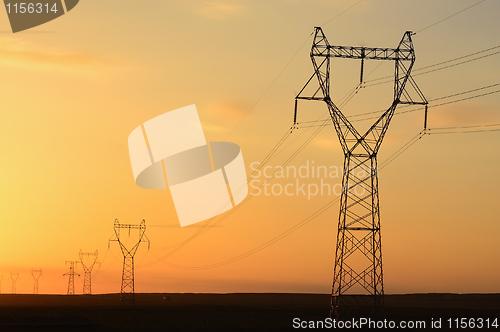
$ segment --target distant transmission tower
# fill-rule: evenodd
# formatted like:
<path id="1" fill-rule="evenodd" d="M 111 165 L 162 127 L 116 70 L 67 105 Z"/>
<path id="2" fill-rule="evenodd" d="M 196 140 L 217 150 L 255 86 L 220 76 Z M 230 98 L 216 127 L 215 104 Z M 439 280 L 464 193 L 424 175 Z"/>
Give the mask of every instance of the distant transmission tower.
<path id="1" fill-rule="evenodd" d="M 97 249 L 94 253 L 88 253 L 82 252 L 81 248 L 79 253 L 80 261 L 80 262 L 84 270 L 84 277 L 83 294 L 91 295 L 91 276 L 92 270 L 95 264 L 100 264 L 98 261 L 98 253 Z M 85 264 L 84 259 L 86 257 L 90 260 L 87 260 L 87 264 Z"/>
<path id="2" fill-rule="evenodd" d="M 425 116 L 427 116 L 427 101 L 410 75 L 415 59 L 415 54 L 410 31 L 406 32 L 396 49 L 359 47 L 330 46 L 321 28 L 317 26 L 310 55 L 314 69 L 314 73 L 295 99 L 295 109 L 294 122 L 297 123 L 297 103 L 299 99 L 323 101 L 327 104 L 328 110 L 344 153 L 344 171 L 343 175 L 333 280 L 330 315 L 337 318 L 351 316 L 378 316 L 383 308 L 384 287 L 383 280 L 377 163 L 377 153 L 396 109 L 399 104 L 418 104 L 425 105 Z M 361 60 L 360 84 L 363 84 L 363 67 L 365 59 L 390 60 L 395 62 L 394 87 L 394 96 L 392 104 L 364 134 L 358 132 L 332 100 L 330 96 L 330 60 L 335 57 L 357 59 Z M 317 77 L 317 84 L 310 96 L 303 96 L 306 87 L 316 81 L 313 77 Z M 418 101 L 411 99 L 415 93 Z M 424 120 L 424 130 L 427 124 Z"/>
<path id="3" fill-rule="evenodd" d="M 34 280 L 34 285 L 33 294 L 38 294 L 38 282 L 40 278 L 42 275 L 42 269 L 36 270 L 32 269 L 31 272 L 31 274 Z"/>
<path id="4" fill-rule="evenodd" d="M 69 277 L 68 284 L 67 295 L 74 295 L 75 293 L 74 281 L 75 273 L 77 276 L 81 276 L 79 274 L 75 272 L 75 266 L 80 262 L 78 261 L 66 261 L 65 264 L 70 264 L 70 271 L 62 275 L 68 275 Z"/>
<path id="5" fill-rule="evenodd" d="M 138 225 L 124 224 L 120 224 L 117 219 L 115 219 L 114 226 L 114 236 L 108 241 L 117 241 L 119 244 L 124 258 L 123 265 L 121 290 L 120 305 L 123 307 L 135 307 L 134 268 L 134 257 L 141 242 L 147 242 L 149 250 L 149 240 L 145 234 L 146 228 L 145 219 Z M 130 236 L 131 229 L 138 230 L 139 233 L 137 242 L 128 250 L 120 236 L 120 229 L 128 229 L 128 235 Z"/>
<path id="6" fill-rule="evenodd" d="M 12 294 L 16 294 L 16 283 L 19 278 L 19 273 L 11 273 L 12 287 Z"/>

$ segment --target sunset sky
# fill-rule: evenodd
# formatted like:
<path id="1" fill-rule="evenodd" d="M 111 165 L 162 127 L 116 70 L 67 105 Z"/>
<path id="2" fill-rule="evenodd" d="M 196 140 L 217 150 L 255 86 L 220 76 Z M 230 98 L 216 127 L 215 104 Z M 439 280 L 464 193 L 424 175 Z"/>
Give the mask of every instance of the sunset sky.
<path id="1" fill-rule="evenodd" d="M 43 269 L 39 293 L 66 293 L 68 260 L 78 260 L 78 251 L 99 252 L 100 267 L 94 269 L 92 287 L 94 293 L 120 292 L 122 256 L 116 241 L 109 245 L 114 221 L 137 224 L 145 218 L 151 247 L 143 244 L 136 255 L 136 292 L 291 292 L 330 293 L 339 205 L 334 205 L 324 213 L 273 244 L 249 256 L 215 268 L 206 268 L 250 251 L 279 236 L 334 199 L 336 195 L 258 195 L 173 254 L 161 261 L 174 247 L 194 234 L 205 222 L 181 228 L 168 190 L 146 190 L 135 185 L 128 154 L 127 137 L 137 126 L 161 114 L 190 104 L 196 104 L 207 141 L 227 141 L 240 145 L 248 174 L 270 151 L 293 123 L 294 98 L 313 72 L 309 54 L 314 26 L 321 26 L 331 45 L 396 47 L 407 29 L 418 33 L 413 37 L 417 60 L 415 70 L 499 46 L 500 1 L 488 0 L 435 25 L 431 25 L 478 2 L 480 0 L 270 0 L 126 0 L 82 0 L 71 12 L 41 26 L 13 34 L 5 10 L 0 10 L 1 171 L 0 256 L 1 293 L 11 293 L 10 272 L 19 273 L 17 293 L 32 293 L 31 269 Z M 389 293 L 444 292 L 500 292 L 500 214 L 499 197 L 500 131 L 426 135 L 379 173 L 385 292 Z M 432 100 L 499 83 L 499 48 L 450 63 L 486 57 L 413 77 L 430 103 L 428 128 L 500 124 L 500 93 L 432 108 Z M 305 165 L 342 167 L 343 155 L 332 125 L 323 129 L 289 164 L 298 168 Z M 422 130 L 424 114 L 421 110 L 395 116 L 378 155 L 381 163 Z M 325 103 L 303 102 L 299 104 L 299 128 L 286 139 L 285 149 L 267 163 L 274 168 L 282 164 L 315 130 L 300 122 L 313 121 L 327 114 Z M 342 110 L 346 116 L 380 110 L 391 104 L 391 83 L 363 88 Z M 333 58 L 331 96 L 336 103 L 359 82 L 359 61 Z M 393 63 L 365 62 L 366 81 L 393 74 Z M 305 183 L 340 183 L 341 178 L 276 178 L 269 184 Z M 500 85 L 439 101 L 434 104 L 497 91 Z M 83 269 L 77 266 L 76 293 L 82 293 Z M 368 128 L 374 119 L 354 123 L 356 127 Z M 500 129 L 500 125 L 473 129 Z"/>

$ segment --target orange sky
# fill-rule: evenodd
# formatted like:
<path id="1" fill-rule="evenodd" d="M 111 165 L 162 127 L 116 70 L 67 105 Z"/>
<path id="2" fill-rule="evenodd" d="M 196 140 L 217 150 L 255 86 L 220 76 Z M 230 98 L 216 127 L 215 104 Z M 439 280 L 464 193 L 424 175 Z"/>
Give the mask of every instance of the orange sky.
<path id="1" fill-rule="evenodd" d="M 127 139 L 132 130 L 149 119 L 182 106 L 196 103 L 207 141 L 229 141 L 240 145 L 249 175 L 251 163 L 260 162 L 292 124 L 294 97 L 312 73 L 309 52 L 313 27 L 321 25 L 331 45 L 362 45 L 374 47 L 395 47 L 406 30 L 418 31 L 476 2 L 467 0 L 420 1 L 364 0 L 334 20 L 330 20 L 358 1 L 296 0 L 105 1 L 84 0 L 69 13 L 49 23 L 12 35 L 5 11 L 0 12 L 1 126 L 1 196 L 0 269 L 2 292 L 11 292 L 10 272 L 20 272 L 17 293 L 32 293 L 31 269 L 43 268 L 40 293 L 66 293 L 65 260 L 78 260 L 78 252 L 99 250 L 100 270 L 93 275 L 93 292 L 120 292 L 121 256 L 117 243 L 108 244 L 115 218 L 124 223 L 138 223 L 145 218 L 152 249 L 140 248 L 136 258 L 136 292 L 329 292 L 331 287 L 338 205 L 274 244 L 246 258 L 214 269 L 188 269 L 223 262 L 253 249 L 285 232 L 334 198 L 330 196 L 256 196 L 221 223 L 158 264 L 150 264 L 169 252 L 170 246 L 189 238 L 202 224 L 180 229 L 169 190 L 146 190 L 135 185 L 129 161 Z M 430 292 L 500 292 L 498 193 L 499 132 L 426 136 L 379 173 L 385 289 L 387 293 Z M 497 46 L 500 2 L 488 1 L 413 36 L 418 68 Z M 473 62 L 414 78 L 429 100 L 498 83 L 498 54 Z M 429 109 L 429 128 L 500 123 L 500 94 Z M 343 157 L 333 128 L 325 128 L 290 164 L 299 167 L 313 162 L 317 165 L 342 167 Z M 394 117 L 378 159 L 382 162 L 422 129 L 423 115 L 421 111 Z M 378 110 L 388 105 L 392 88 L 390 84 L 363 89 L 343 110 L 346 115 Z M 341 99 L 359 80 L 359 62 L 332 61 L 332 98 Z M 303 143 L 312 129 L 302 128 L 292 134 L 286 144 L 296 139 L 268 165 L 279 166 Z M 325 104 L 301 103 L 299 121 L 315 120 L 327 112 Z M 366 61 L 365 74 L 371 79 L 392 74 L 392 66 Z M 83 276 L 76 279 L 77 293 L 81 293 Z M 285 185 L 296 178 L 270 182 Z M 319 184 L 321 178 L 299 180 Z M 369 121 L 355 125 L 369 127 Z M 333 185 L 341 180 L 327 179 Z"/>

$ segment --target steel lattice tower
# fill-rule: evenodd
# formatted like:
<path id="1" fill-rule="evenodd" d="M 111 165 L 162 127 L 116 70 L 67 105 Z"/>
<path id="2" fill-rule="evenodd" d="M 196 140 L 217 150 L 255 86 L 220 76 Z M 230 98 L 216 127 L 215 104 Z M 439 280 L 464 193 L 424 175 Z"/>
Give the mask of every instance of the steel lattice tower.
<path id="1" fill-rule="evenodd" d="M 377 163 L 377 154 L 397 106 L 401 104 L 420 104 L 425 105 L 427 115 L 427 101 L 410 75 L 415 59 L 415 54 L 411 37 L 412 33 L 407 30 L 396 49 L 381 48 L 330 46 L 321 28 L 316 27 L 310 55 L 314 69 L 314 73 L 295 99 L 295 108 L 294 123 L 297 124 L 297 103 L 298 99 L 325 101 L 344 154 L 344 168 L 334 267 L 330 317 L 335 318 L 359 315 L 366 317 L 371 317 L 379 315 L 383 306 L 384 287 L 383 278 Z M 393 102 L 364 134 L 358 132 L 332 100 L 330 96 L 330 62 L 333 57 L 356 59 L 361 59 L 361 72 L 360 85 L 363 81 L 363 67 L 365 59 L 388 60 L 395 62 L 394 86 Z M 306 87 L 313 82 L 316 76 L 318 87 L 311 96 L 303 96 Z M 361 290 L 362 294 L 353 294 L 356 288 Z M 418 101 L 412 99 L 414 94 Z"/>
<path id="2" fill-rule="evenodd" d="M 38 293 L 38 282 L 40 278 L 42 275 L 42 269 L 36 270 L 32 269 L 31 272 L 31 274 L 34 280 L 34 285 L 33 294 L 37 295 Z"/>
<path id="3" fill-rule="evenodd" d="M 84 277 L 83 294 L 91 295 L 91 278 L 92 270 L 95 264 L 100 264 L 98 261 L 98 253 L 97 249 L 94 253 L 88 253 L 82 252 L 81 248 L 79 254 L 80 262 L 84 270 Z M 90 263 L 85 264 L 84 260 L 84 256 L 85 257 L 89 258 L 90 262 Z M 93 261 L 92 259 L 93 256 Z"/>
<path id="4" fill-rule="evenodd" d="M 74 281 L 75 273 L 77 276 L 81 276 L 79 274 L 75 272 L 75 268 L 79 261 L 68 261 L 64 262 L 67 264 L 69 263 L 70 265 L 70 271 L 62 275 L 67 275 L 69 276 L 68 283 L 67 295 L 74 295 L 75 293 Z"/>
<path id="5" fill-rule="evenodd" d="M 19 273 L 11 273 L 12 287 L 12 294 L 16 294 L 16 283 L 19 277 Z"/>
<path id="6" fill-rule="evenodd" d="M 120 224 L 115 218 L 114 227 L 115 236 L 108 241 L 116 241 L 119 243 L 124 259 L 123 264 L 121 290 L 120 305 L 122 307 L 135 307 L 135 293 L 134 270 L 134 257 L 141 242 L 148 242 L 148 248 L 150 243 L 145 233 L 146 229 L 145 219 L 139 225 L 125 224 Z M 137 242 L 129 250 L 125 245 L 120 238 L 120 229 L 128 229 L 129 237 L 131 230 L 138 230 L 139 233 Z"/>

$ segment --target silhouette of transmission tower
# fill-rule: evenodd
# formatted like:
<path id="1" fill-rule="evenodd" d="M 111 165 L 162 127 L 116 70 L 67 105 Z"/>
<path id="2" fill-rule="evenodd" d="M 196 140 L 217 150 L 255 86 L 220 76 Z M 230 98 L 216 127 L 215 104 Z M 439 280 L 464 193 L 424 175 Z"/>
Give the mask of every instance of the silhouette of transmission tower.
<path id="1" fill-rule="evenodd" d="M 344 171 L 343 175 L 335 259 L 330 313 L 330 317 L 334 318 L 354 316 L 375 317 L 381 314 L 383 307 L 384 286 L 383 281 L 377 164 L 377 153 L 396 109 L 399 104 L 418 104 L 425 105 L 425 118 L 427 114 L 427 101 L 410 75 L 415 59 L 415 54 L 410 31 L 406 31 L 397 49 L 381 48 L 330 46 L 321 28 L 316 27 L 310 55 L 314 69 L 314 73 L 295 99 L 294 125 L 297 125 L 297 103 L 299 99 L 323 101 L 327 104 L 328 110 L 344 154 Z M 388 60 L 395 62 L 393 102 L 365 133 L 358 132 L 330 97 L 330 60 L 335 57 L 361 60 L 360 87 L 363 82 L 363 67 L 365 59 Z M 312 95 L 304 96 L 306 87 L 317 83 L 312 88 Z M 416 94 L 416 101 L 411 98 Z M 424 119 L 424 130 L 427 123 Z"/>
<path id="2" fill-rule="evenodd" d="M 95 264 L 100 264 L 98 261 L 98 253 L 97 249 L 94 253 L 88 253 L 84 252 L 83 253 L 81 249 L 80 250 L 79 254 L 80 262 L 84 270 L 84 277 L 83 294 L 91 295 L 91 278 L 92 270 Z M 89 258 L 86 261 L 85 258 Z M 83 261 L 85 260 L 86 262 Z"/>
<path id="3" fill-rule="evenodd" d="M 150 243 L 145 233 L 146 229 L 145 219 L 139 225 L 125 224 L 120 224 L 117 219 L 115 219 L 114 226 L 114 236 L 108 241 L 108 249 L 110 241 L 117 241 L 119 244 L 124 258 L 123 265 L 121 289 L 120 306 L 123 307 L 135 307 L 135 293 L 134 270 L 134 257 L 141 242 L 147 242 L 149 250 Z M 120 229 L 128 229 L 128 234 L 130 238 L 131 230 L 138 230 L 138 240 L 129 250 L 120 237 Z"/>
<path id="4" fill-rule="evenodd" d="M 11 273 L 12 287 L 12 294 L 16 294 L 16 285 L 17 281 L 19 278 L 19 273 Z"/>
<path id="5" fill-rule="evenodd" d="M 68 264 L 69 262 L 70 266 L 70 271 L 62 275 L 67 275 L 69 276 L 68 283 L 67 295 L 74 295 L 75 293 L 74 281 L 75 273 L 77 276 L 81 276 L 79 274 L 75 272 L 75 268 L 79 261 L 67 261 L 64 263 Z"/>
<path id="6" fill-rule="evenodd" d="M 33 294 L 37 295 L 38 293 L 38 284 L 39 280 L 42 275 L 42 269 L 37 270 L 33 269 L 31 270 L 31 274 L 34 280 L 34 285 Z"/>

